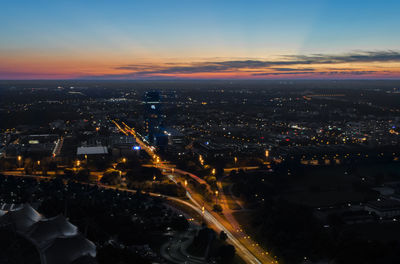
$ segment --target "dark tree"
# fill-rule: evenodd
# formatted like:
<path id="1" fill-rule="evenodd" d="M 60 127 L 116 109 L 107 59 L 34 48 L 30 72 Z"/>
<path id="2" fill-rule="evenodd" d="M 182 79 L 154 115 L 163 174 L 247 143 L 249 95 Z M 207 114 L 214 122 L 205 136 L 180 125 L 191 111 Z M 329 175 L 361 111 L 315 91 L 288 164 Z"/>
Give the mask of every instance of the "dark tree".
<path id="1" fill-rule="evenodd" d="M 219 237 L 220 240 L 225 241 L 226 241 L 228 237 L 226 233 L 223 231 L 221 231 Z"/>
<path id="2" fill-rule="evenodd" d="M 222 245 L 218 250 L 217 254 L 217 258 L 219 263 L 232 263 L 233 259 L 235 255 L 235 249 L 233 245 L 228 244 L 226 245 Z"/>

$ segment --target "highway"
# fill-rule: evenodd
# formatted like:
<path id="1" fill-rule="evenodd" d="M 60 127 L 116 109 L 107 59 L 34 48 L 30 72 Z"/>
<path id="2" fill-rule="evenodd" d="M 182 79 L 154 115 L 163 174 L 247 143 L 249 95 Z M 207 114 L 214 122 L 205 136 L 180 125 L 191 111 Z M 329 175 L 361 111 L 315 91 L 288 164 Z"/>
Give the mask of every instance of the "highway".
<path id="1" fill-rule="evenodd" d="M 202 208 L 192 197 L 188 191 L 186 196 L 190 199 L 191 203 L 182 199 L 170 196 L 162 195 L 168 200 L 174 201 L 183 205 L 190 208 L 202 216 L 205 221 L 213 224 L 216 228 L 220 229 L 217 231 L 224 231 L 227 235 L 229 240 L 235 247 L 239 256 L 248 263 L 256 264 L 269 263 L 273 262 L 261 262 L 250 252 L 247 249 L 239 240 L 235 238 L 227 228 L 223 225 L 207 210 L 202 210 Z M 99 187 L 107 189 L 117 189 L 116 187 L 104 185 L 98 185 Z M 161 195 L 156 193 L 149 193 L 150 196 L 160 197 Z M 130 192 L 136 192 L 135 190 L 123 189 L 118 189 Z"/>
<path id="2" fill-rule="evenodd" d="M 150 196 L 159 197 L 164 197 L 168 200 L 174 201 L 183 205 L 190 208 L 196 212 L 207 222 L 212 224 L 220 230 L 217 231 L 223 231 L 227 234 L 230 241 L 236 248 L 238 250 L 238 254 L 248 263 L 259 264 L 264 263 L 259 261 L 256 257 L 243 246 L 241 242 L 235 238 L 227 228 L 223 225 L 210 213 L 206 210 L 202 210 L 202 208 L 192 197 L 188 191 L 187 195 L 191 202 L 191 203 L 182 199 L 170 196 L 158 194 L 159 193 L 149 193 Z M 46 176 L 30 175 L 26 175 L 10 171 L 1 172 L 5 175 L 17 177 L 26 177 L 33 178 L 41 180 L 47 180 L 52 179 L 52 177 Z M 118 188 L 114 186 L 111 186 L 99 184 L 88 184 L 94 186 L 98 186 L 99 188 L 116 190 L 125 191 L 133 193 L 136 193 L 136 190 L 124 189 Z"/>
<path id="3" fill-rule="evenodd" d="M 278 261 L 269 255 L 269 252 L 265 251 L 244 232 L 231 213 L 229 209 L 224 213 L 225 218 L 212 211 L 212 207 L 205 202 L 199 195 L 194 196 L 190 189 L 186 187 L 186 195 L 192 203 L 173 197 L 168 198 L 184 204 L 199 213 L 203 215 L 204 220 L 213 225 L 220 231 L 224 231 L 227 235 L 229 240 L 235 247 L 239 256 L 247 263 L 278 263 Z M 184 175 L 188 175 L 199 183 L 203 183 L 210 187 L 205 181 L 192 173 L 177 169 L 172 165 L 168 163 L 163 163 L 160 159 L 154 152 L 154 148 L 150 147 L 142 141 L 133 128 L 122 122 L 122 126 L 115 121 L 113 119 L 112 121 L 120 131 L 126 135 L 131 135 L 135 137 L 136 141 L 142 149 L 146 151 L 150 157 L 153 157 L 155 167 L 159 167 L 177 174 Z M 223 196 L 225 201 L 222 205 L 224 209 L 228 208 L 225 195 Z M 177 183 L 173 173 L 169 176 Z"/>

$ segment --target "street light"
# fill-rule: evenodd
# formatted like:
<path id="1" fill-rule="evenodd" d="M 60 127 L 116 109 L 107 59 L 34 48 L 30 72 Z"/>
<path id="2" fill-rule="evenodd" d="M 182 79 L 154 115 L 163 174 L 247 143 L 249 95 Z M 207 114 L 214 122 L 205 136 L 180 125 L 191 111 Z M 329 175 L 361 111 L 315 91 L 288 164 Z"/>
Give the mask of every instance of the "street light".
<path id="1" fill-rule="evenodd" d="M 202 166 L 204 165 L 204 160 L 202 156 L 203 155 L 199 155 L 199 161 Z"/>
<path id="2" fill-rule="evenodd" d="M 126 158 L 123 158 L 122 161 L 124 164 L 126 162 Z"/>
<path id="3" fill-rule="evenodd" d="M 219 193 L 217 189 L 215 192 L 216 200 L 216 204 L 218 204 L 218 193 Z"/>
<path id="4" fill-rule="evenodd" d="M 81 163 L 80 160 L 77 160 L 76 162 L 76 166 L 79 167 Z"/>
<path id="5" fill-rule="evenodd" d="M 265 153 L 266 158 L 270 157 L 269 156 L 269 150 L 266 150 Z"/>
<path id="6" fill-rule="evenodd" d="M 186 188 L 188 183 L 186 179 L 184 182 L 184 185 Z"/>
<path id="7" fill-rule="evenodd" d="M 215 175 L 216 173 L 215 167 L 213 170 L 212 168 L 212 174 Z"/>
<path id="8" fill-rule="evenodd" d="M 22 157 L 20 156 L 17 157 L 18 162 L 18 166 L 21 167 L 22 163 Z"/>

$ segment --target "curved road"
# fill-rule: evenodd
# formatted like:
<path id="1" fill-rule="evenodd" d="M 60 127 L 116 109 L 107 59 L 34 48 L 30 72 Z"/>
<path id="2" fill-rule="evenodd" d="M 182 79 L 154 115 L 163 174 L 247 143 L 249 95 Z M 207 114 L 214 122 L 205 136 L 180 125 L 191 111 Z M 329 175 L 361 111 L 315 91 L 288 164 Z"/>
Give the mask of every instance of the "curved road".
<path id="1" fill-rule="evenodd" d="M 214 215 L 206 210 L 207 205 L 202 200 L 204 206 L 201 206 L 192 196 L 186 187 L 187 192 L 186 193 L 187 196 L 193 204 L 187 202 L 174 197 L 168 197 L 168 198 L 184 204 L 194 209 L 197 213 L 202 214 L 205 220 L 217 227 L 220 231 L 224 231 L 227 235 L 232 244 L 236 247 L 238 253 L 246 263 L 279 263 L 275 259 L 270 256 L 269 253 L 264 250 L 245 233 L 243 232 L 233 215 L 228 212 L 227 214 L 226 220 L 216 214 Z M 164 167 L 166 169 L 174 170 L 177 174 L 187 174 L 200 183 L 205 183 L 209 187 L 207 183 L 196 175 L 179 169 L 172 168 L 171 164 L 162 164 L 159 157 L 154 153 L 154 149 L 145 144 L 137 135 L 134 129 L 123 122 L 121 127 L 116 121 L 112 120 L 119 130 L 126 135 L 131 134 L 139 145 L 144 150 L 155 160 L 155 166 Z"/>

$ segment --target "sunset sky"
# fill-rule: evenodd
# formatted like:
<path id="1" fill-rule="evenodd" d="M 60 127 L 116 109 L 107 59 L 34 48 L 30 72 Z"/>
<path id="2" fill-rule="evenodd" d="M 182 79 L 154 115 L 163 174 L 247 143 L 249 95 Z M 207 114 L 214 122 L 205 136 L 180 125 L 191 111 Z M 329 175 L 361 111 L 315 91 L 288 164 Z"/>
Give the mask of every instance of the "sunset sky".
<path id="1" fill-rule="evenodd" d="M 47 1 L 33 0 L 0 0 L 0 79 L 166 79 L 170 78 L 215 79 L 283 79 L 308 78 L 313 79 L 400 78 L 400 1 L 387 0 L 383 1 L 301 0 L 265 0 L 261 1 L 243 0 L 165 0 L 155 1 L 51 0 Z"/>

